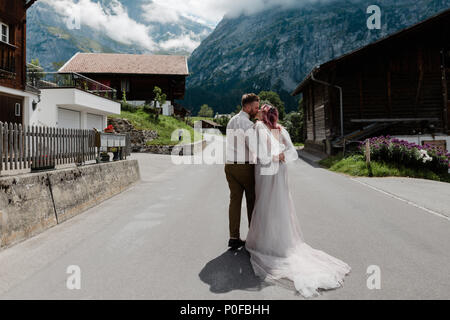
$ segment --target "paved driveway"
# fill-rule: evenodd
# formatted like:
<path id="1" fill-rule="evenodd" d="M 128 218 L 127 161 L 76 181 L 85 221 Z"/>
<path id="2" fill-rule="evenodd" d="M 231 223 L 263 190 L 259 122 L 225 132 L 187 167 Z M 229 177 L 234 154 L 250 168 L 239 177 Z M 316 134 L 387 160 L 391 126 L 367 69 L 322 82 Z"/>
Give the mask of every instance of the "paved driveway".
<path id="1" fill-rule="evenodd" d="M 167 155 L 135 154 L 140 163 L 142 181 L 128 190 L 72 219 L 20 244 L 0 252 L 0 298 L 116 299 L 302 299 L 289 291 L 275 286 L 264 286 L 253 274 L 246 251 L 226 251 L 228 190 L 222 165 L 173 165 Z M 448 214 L 448 186 L 439 183 L 399 179 L 353 179 L 312 166 L 301 159 L 290 167 L 292 191 L 306 241 L 314 247 L 325 251 L 349 263 L 353 269 L 341 289 L 324 293 L 319 299 L 449 299 L 450 241 L 450 221 L 429 211 Z M 66 288 L 67 268 L 71 265 L 79 266 L 81 271 L 81 290 L 70 290 Z M 367 267 L 377 265 L 381 271 L 381 290 L 367 289 Z M 247 225 L 243 214 L 242 229 L 245 238 Z M 428 193 L 422 192 L 424 188 L 433 193 L 432 198 L 428 198 Z"/>

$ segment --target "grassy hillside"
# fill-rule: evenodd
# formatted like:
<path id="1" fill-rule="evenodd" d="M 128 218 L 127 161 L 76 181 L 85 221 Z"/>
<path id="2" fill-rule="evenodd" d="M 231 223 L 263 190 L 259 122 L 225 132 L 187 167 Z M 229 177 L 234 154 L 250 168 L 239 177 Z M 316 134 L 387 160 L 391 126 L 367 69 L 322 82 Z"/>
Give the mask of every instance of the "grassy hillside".
<path id="1" fill-rule="evenodd" d="M 181 129 L 187 130 L 190 134 L 192 140 L 194 140 L 194 132 L 193 128 L 188 125 L 184 122 L 172 117 L 160 115 L 158 121 L 153 120 L 150 115 L 141 109 L 134 112 L 126 111 L 121 111 L 121 115 L 114 115 L 109 117 L 116 118 L 125 118 L 129 120 L 133 125 L 137 129 L 141 129 L 154 130 L 158 132 L 158 138 L 147 143 L 153 145 L 174 145 L 178 143 L 178 141 L 171 141 L 171 136 L 174 131 L 178 134 L 178 130 Z M 197 134 L 195 141 L 201 140 L 201 136 Z"/>

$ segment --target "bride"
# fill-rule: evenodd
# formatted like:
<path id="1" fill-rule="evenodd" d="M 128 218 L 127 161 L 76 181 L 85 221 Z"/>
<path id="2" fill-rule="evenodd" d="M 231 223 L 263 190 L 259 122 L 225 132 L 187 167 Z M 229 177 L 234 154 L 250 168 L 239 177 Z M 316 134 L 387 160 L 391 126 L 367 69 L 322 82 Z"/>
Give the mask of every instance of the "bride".
<path id="1" fill-rule="evenodd" d="M 342 286 L 345 275 L 349 273 L 351 269 L 347 264 L 333 257 L 322 251 L 314 249 L 304 242 L 293 201 L 288 185 L 287 163 L 298 159 L 298 154 L 292 143 L 288 132 L 278 124 L 278 112 L 275 107 L 265 104 L 258 115 L 259 120 L 255 126 L 258 140 L 258 163 L 255 167 L 255 181 L 256 201 L 245 247 L 250 254 L 250 260 L 255 274 L 267 282 L 276 283 L 295 290 L 305 297 L 311 297 L 319 294 L 318 289 L 330 289 Z"/>

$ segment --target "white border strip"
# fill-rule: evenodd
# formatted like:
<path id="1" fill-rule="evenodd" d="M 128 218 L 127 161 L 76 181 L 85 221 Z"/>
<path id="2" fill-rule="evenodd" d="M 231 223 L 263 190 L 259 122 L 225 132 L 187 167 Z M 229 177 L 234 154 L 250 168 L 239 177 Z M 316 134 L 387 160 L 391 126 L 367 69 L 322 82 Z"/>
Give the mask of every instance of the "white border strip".
<path id="1" fill-rule="evenodd" d="M 350 179 L 374 190 L 384 194 L 390 197 L 406 203 L 415 207 L 423 210 L 427 212 L 435 215 L 445 219 L 450 222 L 450 217 L 440 213 L 424 207 L 417 204 L 408 200 L 401 198 L 393 194 L 368 184 L 364 182 L 354 178 L 350 178 Z"/>

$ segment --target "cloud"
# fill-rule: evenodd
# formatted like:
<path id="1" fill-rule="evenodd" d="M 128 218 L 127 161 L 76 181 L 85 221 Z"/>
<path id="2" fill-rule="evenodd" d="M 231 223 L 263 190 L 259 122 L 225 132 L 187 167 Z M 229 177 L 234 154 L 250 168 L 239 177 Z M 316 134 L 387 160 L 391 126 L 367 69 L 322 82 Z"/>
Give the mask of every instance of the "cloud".
<path id="1" fill-rule="evenodd" d="M 265 10 L 277 8 L 285 9 L 298 8 L 320 2 L 333 1 L 331 0 L 239 0 L 236 5 L 231 6 L 226 12 L 226 16 L 231 18 L 240 16 L 241 15 L 252 15 L 261 12 Z"/>
<path id="2" fill-rule="evenodd" d="M 204 30 L 200 35 L 186 29 L 181 35 L 172 36 L 170 39 L 156 43 L 152 37 L 152 23 L 172 24 L 183 23 L 185 19 L 214 28 L 225 14 L 228 17 L 236 17 L 242 14 L 247 15 L 258 13 L 265 10 L 277 7 L 282 8 L 291 8 L 323 1 L 333 1 L 331 0 L 183 0 L 141 0 L 142 17 L 146 24 L 137 22 L 129 16 L 126 7 L 118 0 L 110 0 L 109 5 L 102 5 L 103 1 L 87 0 L 41 0 L 52 7 L 62 16 L 69 21 L 79 16 L 80 25 L 85 25 L 104 33 L 112 39 L 127 44 L 136 44 L 150 51 L 156 51 L 162 49 L 168 51 L 176 49 L 191 52 L 198 46 L 208 30 Z"/>
<path id="3" fill-rule="evenodd" d="M 236 17 L 242 14 L 247 15 L 255 14 L 265 10 L 277 7 L 286 9 L 298 7 L 319 2 L 330 1 L 332 0 L 186 0 L 182 1 L 178 0 L 148 0 L 142 6 L 143 13 L 142 15 L 145 20 L 149 22 L 174 23 L 179 22 L 181 17 L 183 17 L 208 23 L 214 27 L 221 19 L 225 15 L 228 17 Z"/>
<path id="4" fill-rule="evenodd" d="M 100 30 L 112 39 L 127 44 L 137 44 L 149 50 L 154 50 L 157 45 L 150 36 L 150 27 L 139 23 L 129 17 L 127 11 L 118 0 L 112 0 L 110 6 L 106 7 L 102 7 L 100 3 L 89 0 L 80 0 L 76 3 L 72 0 L 41 0 L 51 6 L 61 15 L 68 20 L 79 21 L 81 25 L 86 25 L 96 30 Z"/>
<path id="5" fill-rule="evenodd" d="M 222 4 L 226 2 L 232 2 L 236 0 L 186 0 L 182 1 L 178 0 L 149 0 L 142 5 L 143 14 L 142 15 L 145 20 L 149 22 L 172 23 L 178 23 L 182 17 L 205 24 L 206 23 L 215 26 L 222 17 L 226 11 L 227 7 Z"/>
<path id="6" fill-rule="evenodd" d="M 173 37 L 168 40 L 160 42 L 159 45 L 162 49 L 167 50 L 185 50 L 189 52 L 191 52 L 197 48 L 200 45 L 201 41 L 199 36 L 194 34 L 195 33 L 190 32 L 189 34 L 184 34 L 177 37 Z"/>

